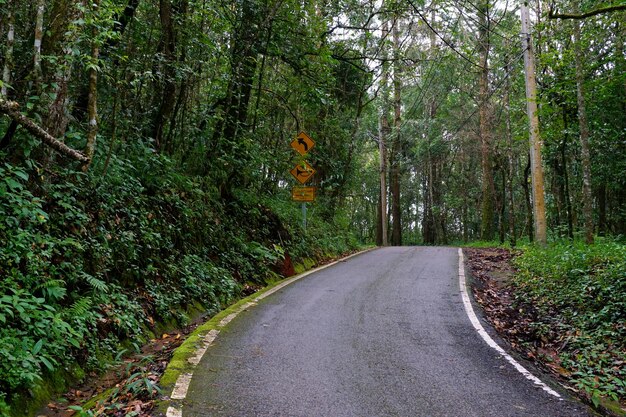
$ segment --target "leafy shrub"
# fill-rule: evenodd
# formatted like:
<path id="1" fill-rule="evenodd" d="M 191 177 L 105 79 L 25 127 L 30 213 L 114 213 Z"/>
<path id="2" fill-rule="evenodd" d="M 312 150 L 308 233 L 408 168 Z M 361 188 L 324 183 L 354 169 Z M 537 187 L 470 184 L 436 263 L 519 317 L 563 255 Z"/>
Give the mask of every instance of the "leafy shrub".
<path id="1" fill-rule="evenodd" d="M 515 283 L 518 302 L 522 305 L 531 304 L 540 312 L 536 316 L 546 318 L 534 324 L 543 337 L 553 343 L 557 338 L 560 342 L 560 359 L 564 367 L 571 371 L 574 383 L 581 389 L 586 390 L 594 401 L 601 396 L 608 396 L 616 400 L 626 398 L 626 369 L 623 365 L 626 361 L 626 245 L 610 240 L 602 240 L 593 245 L 563 242 L 552 244 L 548 248 L 530 247 L 516 261 L 519 272 Z"/>
<path id="2" fill-rule="evenodd" d="M 88 175 L 59 167 L 45 170 L 29 160 L 20 167 L 7 163 L 0 165 L 0 241 L 7 242 L 0 249 L 0 383 L 0 412 L 19 394 L 27 393 L 52 374 L 75 363 L 87 371 L 105 369 L 107 360 L 115 358 L 124 343 L 140 344 L 156 321 L 185 324 L 189 313 L 201 307 L 210 315 L 233 301 L 247 282 L 262 284 L 277 278 L 276 267 L 288 253 L 295 258 L 311 257 L 320 259 L 353 249 L 357 243 L 349 233 L 346 219 L 324 220 L 312 210 L 308 230 L 301 230 L 299 206 L 291 202 L 288 195 L 268 198 L 251 192 L 234 189 L 232 198 L 223 201 L 209 179 L 184 175 L 178 172 L 168 158 L 150 152 L 143 146 L 129 146 L 127 160 L 113 156 L 107 176 L 101 176 L 96 165 Z"/>

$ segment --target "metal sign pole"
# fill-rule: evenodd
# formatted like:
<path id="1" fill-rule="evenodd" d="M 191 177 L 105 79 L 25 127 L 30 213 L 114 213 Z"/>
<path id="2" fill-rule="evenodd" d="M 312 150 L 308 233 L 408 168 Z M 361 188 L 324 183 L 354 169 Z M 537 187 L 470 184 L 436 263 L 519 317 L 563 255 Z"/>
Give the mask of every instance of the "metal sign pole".
<path id="1" fill-rule="evenodd" d="M 292 190 L 292 200 L 302 202 L 301 206 L 302 214 L 302 223 L 303 231 L 306 231 L 307 223 L 307 201 L 315 201 L 315 187 L 294 187 Z M 317 172 L 307 161 L 303 159 L 290 171 L 291 175 L 301 184 L 305 184 Z M 304 157 L 315 145 L 315 141 L 308 136 L 305 132 L 301 131 L 295 139 L 291 141 L 290 146 L 298 153 Z"/>

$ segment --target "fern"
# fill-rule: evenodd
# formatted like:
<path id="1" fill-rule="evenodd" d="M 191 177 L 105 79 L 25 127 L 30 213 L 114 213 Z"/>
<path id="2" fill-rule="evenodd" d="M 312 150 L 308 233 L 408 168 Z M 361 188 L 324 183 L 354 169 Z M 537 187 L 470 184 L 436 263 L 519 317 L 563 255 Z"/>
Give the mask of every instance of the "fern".
<path id="1" fill-rule="evenodd" d="M 94 291 L 105 293 L 108 293 L 109 289 L 106 283 L 103 281 L 91 275 L 84 272 L 83 271 L 82 275 L 87 283 L 91 286 Z"/>
<path id="2" fill-rule="evenodd" d="M 64 313 L 67 317 L 86 317 L 93 308 L 93 300 L 90 296 L 86 296 L 78 299 L 73 303 L 71 307 L 67 309 Z"/>
<path id="3" fill-rule="evenodd" d="M 47 301 L 55 301 L 63 299 L 67 293 L 67 289 L 65 288 L 66 282 L 60 279 L 50 279 L 39 284 L 36 288 L 36 290 L 41 290 L 43 295 Z"/>

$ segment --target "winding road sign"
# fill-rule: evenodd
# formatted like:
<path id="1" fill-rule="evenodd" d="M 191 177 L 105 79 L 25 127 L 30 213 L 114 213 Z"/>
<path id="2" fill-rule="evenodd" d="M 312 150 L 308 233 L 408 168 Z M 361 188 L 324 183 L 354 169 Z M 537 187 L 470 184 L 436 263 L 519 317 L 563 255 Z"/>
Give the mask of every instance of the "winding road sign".
<path id="1" fill-rule="evenodd" d="M 306 183 L 315 173 L 317 171 L 310 165 L 305 161 L 302 162 L 296 165 L 290 172 L 295 179 L 302 184 Z"/>
<path id="2" fill-rule="evenodd" d="M 304 155 L 308 153 L 315 145 L 315 141 L 308 136 L 304 131 L 301 131 L 294 140 L 290 143 L 291 147 L 299 153 L 299 154 Z"/>

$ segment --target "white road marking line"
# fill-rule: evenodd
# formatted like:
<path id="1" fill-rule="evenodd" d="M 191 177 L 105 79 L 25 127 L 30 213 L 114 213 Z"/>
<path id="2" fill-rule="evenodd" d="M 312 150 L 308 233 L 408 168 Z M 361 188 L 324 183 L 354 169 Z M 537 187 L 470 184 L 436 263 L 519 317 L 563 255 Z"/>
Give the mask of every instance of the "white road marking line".
<path id="1" fill-rule="evenodd" d="M 494 349 L 508 361 L 511 365 L 529 380 L 551 395 L 561 400 L 562 396 L 549 387 L 520 364 L 500 347 L 486 332 L 478 319 L 471 304 L 467 287 L 464 269 L 464 261 L 462 249 L 458 249 L 459 259 L 459 279 L 460 289 L 466 313 L 476 331 L 488 345 Z"/>
<path id="2" fill-rule="evenodd" d="M 191 373 L 185 373 L 180 375 L 176 382 L 170 398 L 177 400 L 181 400 L 186 398 L 187 393 L 193 374 Z"/>
<path id="3" fill-rule="evenodd" d="M 218 327 L 223 327 L 235 318 L 239 313 L 239 311 L 236 311 L 228 315 L 223 319 L 219 322 Z"/>
<path id="4" fill-rule="evenodd" d="M 197 349 L 194 355 L 190 358 L 188 360 L 189 363 L 195 366 L 199 364 L 204 354 L 210 345 L 215 339 L 219 333 L 219 331 L 214 329 L 208 332 L 203 338 L 203 343 L 201 347 Z"/>
<path id="5" fill-rule="evenodd" d="M 182 417 L 182 410 L 176 408 L 172 406 L 169 406 L 167 409 L 166 413 L 166 417 Z"/>
<path id="6" fill-rule="evenodd" d="M 257 302 L 247 302 L 240 307 L 232 313 L 228 315 L 219 322 L 218 327 L 223 327 L 227 325 L 229 323 L 243 311 L 257 304 L 255 303 Z"/>

